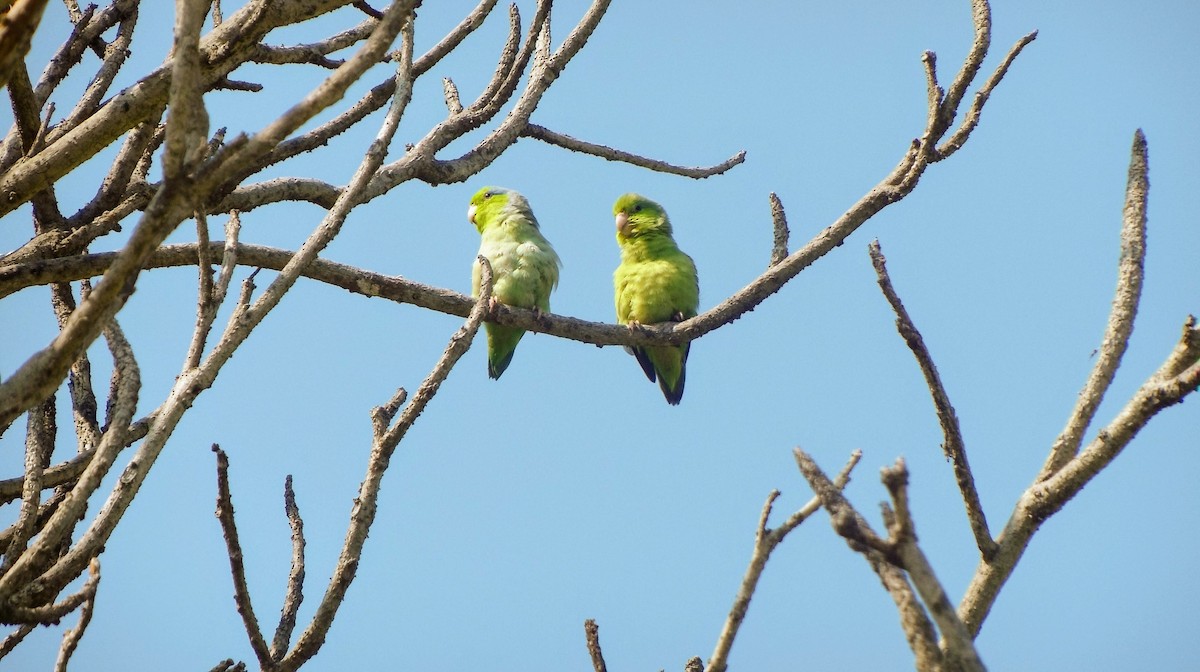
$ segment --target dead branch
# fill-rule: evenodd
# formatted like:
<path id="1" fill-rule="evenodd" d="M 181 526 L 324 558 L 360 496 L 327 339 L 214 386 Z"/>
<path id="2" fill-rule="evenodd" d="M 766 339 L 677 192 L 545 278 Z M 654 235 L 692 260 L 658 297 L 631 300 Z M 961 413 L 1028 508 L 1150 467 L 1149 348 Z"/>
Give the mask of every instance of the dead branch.
<path id="1" fill-rule="evenodd" d="M 1081 441 L 1115 375 L 1132 333 L 1144 278 L 1148 188 L 1148 151 L 1144 133 L 1139 129 L 1135 134 L 1127 180 L 1117 287 L 1107 326 L 1095 365 L 1078 397 L 1066 427 L 1055 441 L 1048 459 L 1038 480 L 1049 478 L 1078 452 Z"/>
<path id="2" fill-rule="evenodd" d="M 277 670 L 295 670 L 318 652 L 356 574 L 362 549 L 375 518 L 380 487 L 392 455 L 406 433 L 436 394 L 449 372 L 469 347 L 486 314 L 491 296 L 491 267 L 481 256 L 482 277 L 479 298 L 466 323 L 455 332 L 441 357 L 393 425 L 387 427 L 395 408 L 406 396 L 402 389 L 384 406 L 372 411 L 372 420 L 376 430 L 365 478 L 354 501 L 346 538 L 332 577 L 312 619 L 293 647 L 277 664 Z M 379 427 L 379 418 L 387 418 L 382 432 Z"/>
<path id="3" fill-rule="evenodd" d="M 885 539 L 878 536 L 824 473 L 812 458 L 799 448 L 794 453 L 799 469 L 829 514 L 835 532 L 845 540 L 851 549 L 862 555 L 888 592 L 899 612 L 902 627 L 909 645 L 914 654 L 917 670 L 942 670 L 945 657 L 939 646 L 933 623 L 909 581 L 899 557 L 894 539 Z"/>
<path id="4" fill-rule="evenodd" d="M 772 552 L 786 536 L 820 508 L 822 503 L 818 497 L 814 497 L 777 528 L 771 530 L 767 525 L 774 502 L 781 493 L 776 489 L 769 494 L 761 513 L 756 532 L 754 548 L 750 562 L 730 612 L 719 636 L 715 650 L 708 663 L 707 672 L 723 672 L 727 669 L 728 657 L 763 572 Z M 850 473 L 863 456 L 861 450 L 855 450 L 842 470 L 834 480 L 833 485 L 839 490 L 843 489 L 850 480 Z"/>
<path id="5" fill-rule="evenodd" d="M 14 68 L 19 67 L 31 44 L 32 38 L 40 22 L 47 0 L 15 0 L 0 17 L 0 87 L 6 85 Z"/>
<path id="6" fill-rule="evenodd" d="M 584 624 L 587 647 L 593 666 L 594 672 L 607 672 L 607 668 L 604 660 L 599 641 L 598 626 L 594 619 L 587 619 Z"/>
<path id="7" fill-rule="evenodd" d="M 221 526 L 226 545 L 234 587 L 234 595 L 238 613 L 241 617 L 253 650 L 263 669 L 270 669 L 272 658 L 253 608 L 245 573 L 243 552 L 235 521 L 228 474 L 229 462 L 226 453 L 213 443 L 212 448 L 217 460 L 217 481 L 216 516 Z"/>
<path id="8" fill-rule="evenodd" d="M 667 174 L 672 174 L 697 179 L 702 179 L 725 173 L 745 161 L 746 152 L 741 151 L 723 162 L 709 167 L 687 167 L 673 164 L 602 145 L 581 140 L 556 132 L 534 123 L 527 123 L 521 132 L 521 136 L 531 138 L 575 152 L 594 156 L 610 161 L 620 162 Z"/>
<path id="9" fill-rule="evenodd" d="M 303 584 L 305 577 L 305 541 L 303 529 L 303 523 L 292 486 L 292 478 L 289 474 L 285 479 L 284 492 L 284 507 L 291 531 L 292 557 L 281 615 L 271 646 L 271 660 L 277 663 L 284 657 L 297 621 L 297 613 L 303 601 Z"/>
<path id="10" fill-rule="evenodd" d="M 1159 369 L 1148 378 L 1116 416 L 1078 454 L 1065 437 L 1081 435 L 1100 400 L 1080 399 L 1064 432 L 1053 445 L 1042 473 L 1018 500 L 1010 518 L 997 538 L 997 556 L 980 564 L 959 606 L 959 614 L 973 636 L 977 635 L 992 605 L 1035 533 L 1045 521 L 1065 505 L 1127 446 L 1134 436 L 1162 409 L 1177 403 L 1200 387 L 1200 330 L 1191 316 L 1184 323 L 1180 340 Z M 1124 347 L 1140 295 L 1142 256 L 1145 248 L 1146 142 L 1140 129 L 1135 134 L 1131 156 L 1117 291 L 1101 355 L 1085 387 L 1085 393 L 1103 395 Z"/>
<path id="11" fill-rule="evenodd" d="M 966 508 L 968 520 L 983 558 L 988 559 L 995 553 L 996 545 L 988 529 L 986 518 L 975 486 L 957 416 L 924 341 L 896 292 L 887 271 L 886 260 L 876 239 L 869 246 L 869 251 L 882 292 L 897 316 L 896 325 L 898 331 L 916 358 L 932 397 L 937 415 L 944 437 L 943 449 L 947 457 L 952 461 L 955 477 Z"/>

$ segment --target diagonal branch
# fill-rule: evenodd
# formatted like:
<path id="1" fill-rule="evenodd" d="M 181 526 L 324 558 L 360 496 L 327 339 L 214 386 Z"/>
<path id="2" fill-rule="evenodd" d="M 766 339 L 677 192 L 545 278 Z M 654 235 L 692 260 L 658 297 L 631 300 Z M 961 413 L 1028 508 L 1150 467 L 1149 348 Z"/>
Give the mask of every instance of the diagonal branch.
<path id="1" fill-rule="evenodd" d="M 121 450 L 127 446 L 125 435 L 136 406 L 141 383 L 139 369 L 130 346 L 114 319 L 104 331 L 113 357 L 114 385 L 111 402 L 111 418 L 98 446 L 70 491 L 45 523 L 39 526 L 39 537 L 12 565 L 9 571 L 0 577 L 0 614 L 13 605 L 11 600 L 23 591 L 33 591 L 37 596 L 54 595 L 82 572 L 99 551 L 99 546 L 85 546 L 81 540 L 73 550 L 58 557 L 62 544 L 67 542 L 87 506 L 89 497 L 97 490 Z M 31 580 L 39 574 L 43 575 L 38 582 Z"/>
<path id="2" fill-rule="evenodd" d="M 386 428 L 405 396 L 402 389 L 384 406 L 373 410 L 374 439 L 366 474 L 354 503 L 343 547 L 325 593 L 311 621 L 292 649 L 277 665 L 278 670 L 295 670 L 316 654 L 322 645 L 348 589 L 355 577 L 363 548 L 376 515 L 381 483 L 396 447 L 435 395 L 450 371 L 467 350 L 487 313 L 491 290 L 491 269 L 485 258 L 480 257 L 483 271 L 480 296 L 466 322 L 455 332 L 440 359 L 422 383 L 393 426 Z"/>
<path id="3" fill-rule="evenodd" d="M 990 533 L 967 457 L 965 445 L 957 417 L 936 367 L 920 333 L 903 305 L 892 284 L 886 268 L 886 260 L 876 239 L 869 246 L 869 252 L 882 291 L 897 316 L 896 325 L 900 335 L 913 353 L 926 380 L 944 436 L 943 451 L 952 462 L 956 481 L 965 504 L 969 523 L 981 554 L 985 560 L 995 553 L 996 545 Z"/>

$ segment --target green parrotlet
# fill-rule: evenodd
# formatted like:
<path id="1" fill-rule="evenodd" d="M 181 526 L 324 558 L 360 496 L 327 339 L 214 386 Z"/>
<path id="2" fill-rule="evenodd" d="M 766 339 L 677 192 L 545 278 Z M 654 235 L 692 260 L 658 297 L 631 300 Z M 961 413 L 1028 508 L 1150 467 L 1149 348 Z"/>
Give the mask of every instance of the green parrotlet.
<path id="1" fill-rule="evenodd" d="M 481 234 L 480 254 L 489 261 L 493 274 L 492 302 L 549 313 L 549 296 L 558 283 L 561 260 L 542 233 L 526 198 L 516 191 L 498 187 L 484 187 L 471 198 L 467 218 Z M 488 347 L 488 375 L 497 380 L 510 364 L 517 345 L 525 333 L 523 329 L 485 322 Z M 472 280 L 472 295 L 478 297 L 480 289 L 481 270 L 478 258 L 473 265 Z"/>
<path id="2" fill-rule="evenodd" d="M 634 330 L 639 325 L 672 321 L 679 322 L 697 315 L 699 300 L 698 274 L 693 259 L 680 250 L 673 239 L 670 221 L 662 206 L 638 194 L 629 193 L 619 197 L 613 208 L 616 221 L 616 238 L 621 250 L 621 262 L 614 274 L 616 320 Z M 689 342 L 682 345 L 626 348 L 637 360 L 651 382 L 657 381 L 668 403 L 678 405 L 684 392 Z"/>

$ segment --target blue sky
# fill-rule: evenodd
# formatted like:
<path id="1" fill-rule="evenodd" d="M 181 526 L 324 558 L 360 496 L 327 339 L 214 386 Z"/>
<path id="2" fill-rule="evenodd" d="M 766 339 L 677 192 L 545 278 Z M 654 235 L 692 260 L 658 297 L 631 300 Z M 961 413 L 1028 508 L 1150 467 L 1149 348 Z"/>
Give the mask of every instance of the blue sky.
<path id="1" fill-rule="evenodd" d="M 596 618 L 609 669 L 679 669 L 691 655 L 708 659 L 750 555 L 754 528 L 766 494 L 778 487 L 777 523 L 812 496 L 791 458 L 797 445 L 835 472 L 855 448 L 865 453 L 847 495 L 874 522 L 885 494 L 877 470 L 903 455 L 910 468 L 913 511 L 922 546 L 955 603 L 975 571 L 976 555 L 926 388 L 878 290 L 866 249 L 878 237 L 898 290 L 931 349 L 959 416 L 986 513 L 997 531 L 1041 466 L 1094 361 L 1113 294 L 1125 177 L 1134 130 L 1145 129 L 1150 155 L 1149 245 L 1144 296 L 1129 351 L 1089 436 L 1110 419 L 1173 347 L 1186 314 L 1200 312 L 1200 229 L 1196 225 L 1200 145 L 1200 46 L 1194 39 L 1200 4 L 995 2 L 990 70 L 1021 34 L 1040 30 L 989 101 L 980 125 L 962 152 L 930 168 L 911 197 L 887 209 L 756 310 L 693 344 L 683 404 L 670 408 L 625 352 L 537 335 L 526 336 L 502 380 L 489 381 L 481 341 L 465 356 L 396 453 L 356 581 L 322 652 L 306 669 L 590 669 L 581 623 Z M 922 51 L 936 51 L 942 82 L 949 82 L 971 41 L 969 2 L 752 3 L 738 13 L 716 2 L 617 3 L 538 108 L 533 121 L 569 135 L 685 165 L 713 164 L 746 149 L 747 163 L 704 182 L 657 174 L 523 140 L 475 179 L 438 188 L 409 183 L 357 210 L 324 257 L 466 293 L 479 236 L 464 218 L 469 194 L 490 183 L 523 191 L 565 264 L 552 311 L 600 322 L 613 320 L 611 273 L 617 262 L 610 205 L 631 189 L 662 202 L 700 273 L 702 310 L 714 306 L 765 270 L 772 240 L 767 192 L 777 192 L 788 210 L 793 250 L 836 218 L 892 168 L 926 119 Z M 462 320 L 302 282 L 252 336 L 180 425 L 108 547 L 95 619 L 75 656 L 78 669 L 206 668 L 227 657 L 254 660 L 234 607 L 227 560 L 215 517 L 214 441 L 230 454 L 233 491 L 255 607 L 268 631 L 281 603 L 290 550 L 281 501 L 284 476 L 293 475 L 308 540 L 307 622 L 334 564 L 370 446 L 369 409 L 423 379 Z M 983 627 L 977 646 L 990 669 L 1180 670 L 1195 664 L 1198 542 L 1185 530 L 1200 514 L 1194 476 L 1200 468 L 1200 402 L 1193 398 L 1163 412 L 1112 465 L 1039 532 Z M 889 597 L 819 513 L 793 533 L 773 556 L 731 658 L 733 669 L 911 669 L 911 658 Z M 138 355 L 145 383 L 139 417 L 160 404 L 183 360 L 194 319 L 195 270 L 147 271 L 120 319 Z M 396 143 L 413 142 L 444 114 L 440 78 L 450 75 L 468 100 L 490 77 L 507 25 L 500 9 L 474 37 L 420 81 Z M 234 77 L 266 83 L 264 94 L 220 93 L 206 97 L 214 126 L 253 132 L 314 84 L 322 73 L 296 67 L 239 70 Z M 28 290 L 0 302 L 2 376 L 53 336 L 47 292 Z M 318 207 L 298 204 L 244 214 L 242 241 L 294 249 L 322 218 Z M 271 173 L 347 182 L 382 117 L 376 114 L 361 130 Z M 128 83 L 165 57 L 172 16 L 165 4 L 143 8 Z M 419 54 L 456 24 L 471 3 L 424 3 L 417 25 Z M 49 669 L 63 628 L 40 629 L 5 661 L 8 669 Z M 111 152 L 59 184 L 64 210 L 90 199 Z M 62 6 L 51 4 L 29 61 L 33 75 L 65 34 Z M 0 225 L 0 250 L 14 249 L 29 237 L 27 208 Z M 16 429 L 0 440 L 3 474 L 18 473 L 24 437 Z M 585 2 L 562 2 L 553 12 L 556 45 L 584 11 Z M 348 10 L 320 22 L 326 32 L 359 19 Z M 348 102 L 388 74 L 381 67 L 350 93 Z M 92 350 L 98 381 L 107 376 L 103 345 Z M 277 40 L 312 41 L 316 32 L 292 31 Z M 189 222 L 171 240 L 195 239 Z"/>

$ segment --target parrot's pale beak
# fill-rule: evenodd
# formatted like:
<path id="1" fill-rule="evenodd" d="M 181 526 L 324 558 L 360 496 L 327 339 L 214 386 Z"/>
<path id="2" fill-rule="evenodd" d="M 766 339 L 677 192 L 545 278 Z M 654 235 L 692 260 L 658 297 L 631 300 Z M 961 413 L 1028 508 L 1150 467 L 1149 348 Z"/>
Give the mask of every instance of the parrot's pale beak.
<path id="1" fill-rule="evenodd" d="M 469 206 L 467 213 L 467 218 L 470 223 L 475 224 L 476 206 L 473 204 Z"/>
<path id="2" fill-rule="evenodd" d="M 627 213 L 621 212 L 616 215 L 615 221 L 618 232 L 624 235 L 628 226 L 628 217 Z"/>

